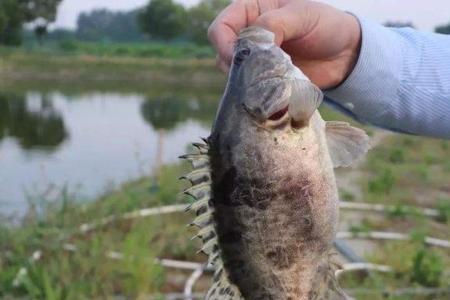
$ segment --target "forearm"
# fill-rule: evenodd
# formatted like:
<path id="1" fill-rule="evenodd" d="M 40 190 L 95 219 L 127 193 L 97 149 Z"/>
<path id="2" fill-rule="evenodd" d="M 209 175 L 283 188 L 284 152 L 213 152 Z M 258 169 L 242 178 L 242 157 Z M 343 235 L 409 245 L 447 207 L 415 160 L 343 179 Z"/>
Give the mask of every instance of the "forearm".
<path id="1" fill-rule="evenodd" d="M 324 92 L 327 99 L 359 120 L 400 132 L 446 138 L 450 138 L 450 37 L 434 34 L 423 33 L 408 29 L 390 29 L 361 19 L 362 37 L 361 52 L 357 63 L 353 71 L 345 81 L 338 88 Z"/>

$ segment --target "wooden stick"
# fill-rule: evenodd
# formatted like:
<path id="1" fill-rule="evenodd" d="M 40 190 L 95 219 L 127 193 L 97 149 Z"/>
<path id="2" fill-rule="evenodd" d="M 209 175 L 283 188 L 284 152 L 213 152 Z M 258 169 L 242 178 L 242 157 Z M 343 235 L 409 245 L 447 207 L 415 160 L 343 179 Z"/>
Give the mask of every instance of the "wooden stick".
<path id="1" fill-rule="evenodd" d="M 379 232 L 375 231 L 369 232 L 356 232 L 345 231 L 341 232 L 338 232 L 336 238 L 341 239 L 353 239 L 358 238 L 362 239 L 385 240 L 398 240 L 402 241 L 411 240 L 410 236 L 406 234 L 393 232 Z M 450 248 L 450 241 L 431 237 L 425 237 L 424 242 L 427 244 L 434 246 L 446 248 Z"/>
<path id="2" fill-rule="evenodd" d="M 385 213 L 394 211 L 398 208 L 392 205 L 374 204 L 353 202 L 340 201 L 339 205 L 341 209 L 353 210 L 370 211 Z M 421 208 L 410 206 L 401 206 L 408 211 L 416 211 L 424 216 L 436 218 L 440 215 L 439 211 L 435 209 L 425 208 Z"/>
<path id="3" fill-rule="evenodd" d="M 393 270 L 392 268 L 388 266 L 369 263 L 347 263 L 349 264 L 344 264 L 342 269 L 338 270 L 335 271 L 335 275 L 338 279 L 342 274 L 355 271 L 369 271 L 388 272 L 392 272 Z"/>
<path id="4" fill-rule="evenodd" d="M 188 204 L 182 204 L 178 205 L 174 205 L 149 208 L 142 209 L 130 212 L 120 215 L 111 215 L 93 222 L 91 223 L 85 223 L 79 226 L 79 232 L 84 233 L 88 232 L 97 228 L 103 226 L 107 225 L 115 221 L 122 220 L 127 220 L 146 217 L 151 216 L 167 214 L 184 211 L 187 205 Z"/>

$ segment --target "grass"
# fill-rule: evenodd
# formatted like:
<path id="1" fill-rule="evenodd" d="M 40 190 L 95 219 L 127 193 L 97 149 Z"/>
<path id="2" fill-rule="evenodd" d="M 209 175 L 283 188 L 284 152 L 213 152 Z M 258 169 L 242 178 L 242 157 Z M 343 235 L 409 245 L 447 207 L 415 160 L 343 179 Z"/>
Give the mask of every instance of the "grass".
<path id="1" fill-rule="evenodd" d="M 159 42 L 125 43 L 103 42 L 86 42 L 74 40 L 65 40 L 60 42 L 46 42 L 41 45 L 32 43 L 19 47 L 0 47 L 0 54 L 20 53 L 33 54 L 47 54 L 64 56 L 69 55 L 87 55 L 103 57 L 126 57 L 149 58 L 183 59 L 192 58 L 200 59 L 207 58 L 214 58 L 215 54 L 213 50 L 210 46 L 201 46 L 187 42 L 181 43 L 163 43 Z"/>
<path id="2" fill-rule="evenodd" d="M 163 167 L 157 180 L 146 178 L 125 185 L 120 189 L 91 202 L 81 203 L 72 200 L 71 196 L 64 193 L 58 201 L 49 203 L 42 199 L 37 200 L 40 213 L 31 211 L 19 226 L 1 222 L 0 230 L 0 297 L 28 297 L 34 299 L 82 299 L 105 298 L 121 295 L 127 298 L 138 299 L 157 291 L 173 290 L 174 286 L 170 277 L 166 277 L 168 271 L 153 263 L 156 257 L 186 260 L 202 260 L 202 256 L 196 254 L 197 245 L 195 241 L 190 241 L 189 236 L 194 234 L 185 225 L 193 217 L 183 213 L 164 216 L 122 221 L 118 221 L 85 234 L 81 234 L 76 230 L 82 223 L 89 222 L 111 215 L 116 215 L 146 207 L 187 202 L 178 192 L 184 184 L 176 179 L 186 168 L 185 164 Z M 116 260 L 106 257 L 109 250 L 124 253 L 124 259 Z M 77 252 L 64 251 L 62 247 L 63 243 L 70 243 L 76 246 Z M 34 262 L 29 258 L 36 249 L 41 251 L 41 259 Z M 21 267 L 26 267 L 28 272 L 13 286 Z"/>
<path id="3" fill-rule="evenodd" d="M 381 140 L 383 141 L 368 153 L 366 161 L 359 168 L 360 172 L 359 181 L 363 196 L 363 201 L 392 205 L 393 209 L 383 216 L 366 214 L 358 224 L 352 224 L 350 230 L 358 232 L 370 230 L 377 231 L 388 231 L 404 233 L 411 235 L 411 241 L 403 242 L 375 242 L 372 246 L 372 250 L 364 256 L 368 261 L 393 267 L 397 271 L 392 274 L 373 274 L 369 276 L 352 278 L 348 275 L 344 281 L 344 286 L 358 288 L 362 286 L 377 290 L 372 299 L 447 299 L 448 295 L 438 297 L 388 296 L 384 297 L 382 291 L 408 287 L 439 287 L 450 288 L 450 278 L 447 273 L 450 269 L 450 252 L 441 248 L 425 246 L 423 237 L 428 236 L 450 240 L 450 173 L 448 167 L 448 160 L 450 156 L 449 143 L 445 141 L 395 134 L 391 134 Z M 438 209 L 439 216 L 436 220 L 425 217 L 417 210 L 411 207 L 422 207 Z"/>
<path id="4" fill-rule="evenodd" d="M 360 183 L 365 186 L 368 201 L 373 202 L 381 202 L 387 204 L 409 204 L 423 206 L 437 207 L 439 200 L 443 197 L 449 197 L 450 191 L 450 171 L 447 166 L 450 155 L 450 149 L 446 141 L 399 135 L 393 135 L 386 138 L 381 145 L 372 150 L 368 156 L 367 163 L 365 169 L 368 174 L 367 185 L 364 181 Z"/>

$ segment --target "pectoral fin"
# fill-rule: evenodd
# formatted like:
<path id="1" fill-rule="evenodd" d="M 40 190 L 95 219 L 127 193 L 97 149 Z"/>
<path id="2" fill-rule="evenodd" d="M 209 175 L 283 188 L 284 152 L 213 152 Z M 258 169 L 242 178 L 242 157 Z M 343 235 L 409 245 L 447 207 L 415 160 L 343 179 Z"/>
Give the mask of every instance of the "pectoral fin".
<path id="1" fill-rule="evenodd" d="M 369 138 L 364 130 L 350 126 L 350 124 L 343 122 L 334 122 L 326 122 L 326 134 L 329 151 L 334 167 L 349 166 L 354 162 L 365 154 L 370 149 Z"/>

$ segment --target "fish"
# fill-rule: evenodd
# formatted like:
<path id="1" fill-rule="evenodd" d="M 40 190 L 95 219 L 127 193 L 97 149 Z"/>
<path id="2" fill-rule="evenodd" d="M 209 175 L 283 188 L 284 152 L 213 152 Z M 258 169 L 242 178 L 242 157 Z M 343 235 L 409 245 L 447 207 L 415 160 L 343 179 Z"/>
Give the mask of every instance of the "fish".
<path id="1" fill-rule="evenodd" d="M 181 157 L 192 162 L 193 171 L 183 177 L 193 184 L 183 192 L 195 199 L 187 209 L 195 212 L 196 216 L 192 224 L 199 228 L 197 236 L 202 242 L 201 251 L 208 255 L 208 263 L 214 267 L 213 283 L 206 295 L 206 299 L 288 300 L 349 299 L 339 286 L 335 274 L 337 266 L 333 259 L 333 242 L 336 235 L 339 216 L 338 197 L 334 168 L 348 166 L 365 155 L 369 148 L 369 138 L 365 132 L 346 123 L 337 121 L 325 122 L 318 111 L 324 97 L 323 92 L 297 67 L 293 64 L 291 58 L 275 42 L 275 34 L 262 28 L 251 26 L 241 31 L 237 40 L 227 84 L 213 124 L 210 136 L 201 143 L 194 143 L 195 152 Z"/>

